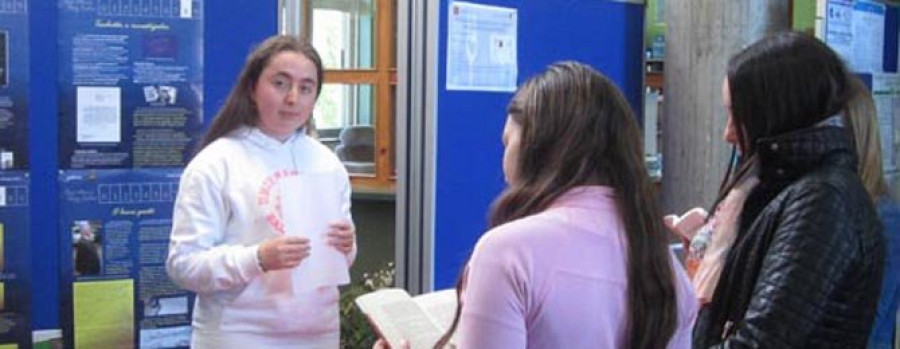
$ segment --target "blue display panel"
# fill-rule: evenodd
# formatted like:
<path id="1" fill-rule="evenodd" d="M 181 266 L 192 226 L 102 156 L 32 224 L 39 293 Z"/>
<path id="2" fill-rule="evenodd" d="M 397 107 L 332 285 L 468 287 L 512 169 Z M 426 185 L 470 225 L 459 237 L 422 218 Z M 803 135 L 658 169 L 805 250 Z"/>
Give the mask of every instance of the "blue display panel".
<path id="1" fill-rule="evenodd" d="M 447 17 L 453 1 L 442 0 L 437 3 L 440 13 L 440 25 L 438 42 L 437 123 L 436 129 L 437 151 L 435 158 L 436 181 L 435 188 L 434 285 L 436 289 L 451 287 L 480 235 L 485 232 L 489 206 L 498 193 L 504 188 L 501 161 L 503 151 L 501 137 L 511 93 L 456 91 L 446 90 L 447 75 L 445 62 L 448 36 Z M 518 83 L 545 69 L 547 65 L 560 60 L 577 60 L 591 65 L 614 81 L 639 116 L 643 103 L 643 49 L 644 5 L 610 0 L 567 0 L 564 7 L 555 1 L 478 0 L 474 3 L 517 9 L 518 16 Z"/>
<path id="2" fill-rule="evenodd" d="M 21 347 L 31 347 L 31 258 L 29 220 L 29 180 L 25 172 L 18 171 L 0 172 L 0 344 L 17 344 Z"/>
<path id="3" fill-rule="evenodd" d="M 60 176 L 60 223 L 63 246 L 72 246 L 62 249 L 62 326 L 67 347 L 83 348 L 122 347 L 159 348 L 185 347 L 189 344 L 193 297 L 186 291 L 180 289 L 168 278 L 165 269 L 172 219 L 172 207 L 177 192 L 180 170 L 147 169 L 143 170 L 64 170 Z"/>
<path id="4" fill-rule="evenodd" d="M 0 0 L 0 170 L 19 169 L 28 169 L 29 156 L 27 126 L 29 75 L 29 61 L 28 0 Z"/>
<path id="5" fill-rule="evenodd" d="M 202 111 L 203 71 L 203 0 L 60 0 L 59 5 L 59 96 L 60 100 L 59 149 L 60 166 L 66 169 L 176 167 L 184 166 L 189 159 L 202 132 L 204 115 Z"/>

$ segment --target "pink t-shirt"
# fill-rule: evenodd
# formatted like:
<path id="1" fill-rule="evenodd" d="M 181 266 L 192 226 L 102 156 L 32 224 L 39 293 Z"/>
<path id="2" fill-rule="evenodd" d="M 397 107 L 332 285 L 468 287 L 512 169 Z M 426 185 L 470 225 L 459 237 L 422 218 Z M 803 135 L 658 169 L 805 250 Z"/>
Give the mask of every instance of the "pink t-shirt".
<path id="1" fill-rule="evenodd" d="M 611 188 L 599 186 L 575 188 L 561 197 L 548 209 L 543 212 L 499 226 L 486 233 L 479 241 L 470 261 L 458 336 L 460 348 L 624 348 L 627 308 L 626 240 Z M 678 326 L 668 348 L 689 348 L 691 344 L 691 331 L 697 311 L 697 302 L 686 274 L 672 254 L 670 263 L 675 270 L 678 308 Z"/>

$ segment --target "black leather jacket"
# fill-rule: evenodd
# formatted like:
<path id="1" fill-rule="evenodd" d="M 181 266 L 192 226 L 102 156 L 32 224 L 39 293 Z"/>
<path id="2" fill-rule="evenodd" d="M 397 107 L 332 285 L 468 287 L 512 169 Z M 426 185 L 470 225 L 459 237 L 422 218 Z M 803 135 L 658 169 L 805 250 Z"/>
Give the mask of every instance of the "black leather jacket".
<path id="1" fill-rule="evenodd" d="M 757 142 L 760 165 L 760 183 L 749 195 L 742 211 L 738 236 L 730 252 L 711 302 L 700 311 L 694 330 L 694 347 L 755 348 L 865 348 L 874 317 L 881 284 L 883 250 L 880 219 L 856 172 L 856 158 L 852 139 L 845 129 L 832 126 L 804 129 Z"/>

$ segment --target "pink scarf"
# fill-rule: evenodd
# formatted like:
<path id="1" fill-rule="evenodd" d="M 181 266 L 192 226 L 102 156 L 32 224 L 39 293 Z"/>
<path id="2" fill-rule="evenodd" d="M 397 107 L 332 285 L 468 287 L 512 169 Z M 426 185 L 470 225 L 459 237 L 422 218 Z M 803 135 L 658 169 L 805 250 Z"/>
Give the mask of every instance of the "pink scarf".
<path id="1" fill-rule="evenodd" d="M 717 207 L 713 217 L 700 230 L 697 235 L 707 235 L 708 243 L 704 251 L 692 280 L 697 296 L 701 303 L 709 302 L 714 292 L 729 251 L 736 238 L 738 227 L 738 220 L 747 196 L 760 181 L 755 174 L 749 176 L 743 181 L 732 189 Z M 690 249 L 694 249 L 694 240 Z"/>

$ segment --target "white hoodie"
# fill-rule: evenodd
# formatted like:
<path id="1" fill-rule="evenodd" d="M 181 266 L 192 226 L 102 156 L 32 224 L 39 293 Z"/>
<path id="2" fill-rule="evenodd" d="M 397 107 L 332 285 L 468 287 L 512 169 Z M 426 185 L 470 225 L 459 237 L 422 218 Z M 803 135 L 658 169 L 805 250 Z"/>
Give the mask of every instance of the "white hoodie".
<path id="1" fill-rule="evenodd" d="M 277 187 L 281 178 L 299 173 L 332 173 L 343 185 L 343 191 L 339 193 L 342 213 L 352 223 L 350 211 L 350 185 L 347 172 L 336 156 L 322 144 L 300 132 L 283 143 L 264 134 L 256 128 L 243 127 L 215 141 L 200 152 L 184 170 L 175 204 L 167 271 L 172 280 L 180 286 L 198 294 L 194 309 L 192 347 L 197 348 L 333 348 L 337 347 L 339 326 L 338 305 L 339 292 L 336 286 L 321 287 L 310 291 L 296 292 L 292 289 L 291 272 L 284 270 L 263 272 L 258 264 L 257 251 L 259 244 L 267 238 L 278 236 L 275 229 L 281 216 Z M 310 205 L 318 204 L 315 198 L 300 198 Z M 356 251 L 355 246 L 347 261 L 352 262 Z"/>

